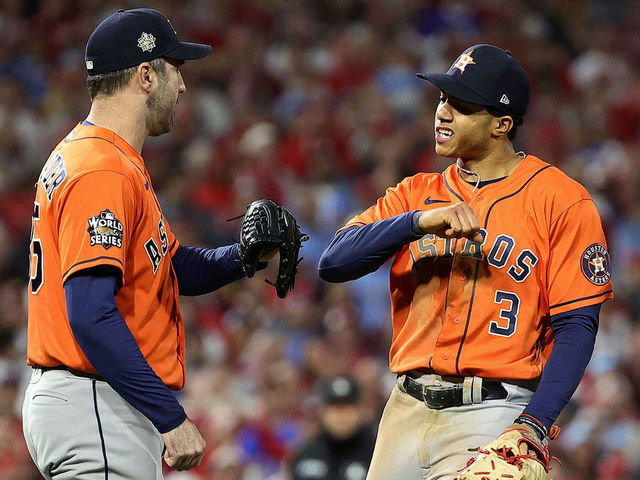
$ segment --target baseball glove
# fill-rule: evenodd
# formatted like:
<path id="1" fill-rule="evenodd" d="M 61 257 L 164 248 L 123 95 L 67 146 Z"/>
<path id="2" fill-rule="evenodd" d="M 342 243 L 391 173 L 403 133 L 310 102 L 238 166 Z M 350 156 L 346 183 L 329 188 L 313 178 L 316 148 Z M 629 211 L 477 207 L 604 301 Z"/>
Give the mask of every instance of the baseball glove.
<path id="1" fill-rule="evenodd" d="M 279 249 L 279 267 L 276 282 L 266 281 L 276 288 L 276 292 L 280 298 L 285 298 L 289 291 L 293 289 L 298 265 L 303 258 L 298 258 L 302 242 L 308 240 L 308 235 L 301 233 L 294 216 L 284 207 L 268 199 L 262 199 L 253 202 L 249 205 L 242 221 L 240 240 L 240 261 L 247 277 L 251 278 L 262 263 L 260 259 L 264 257 L 275 249 Z"/>
<path id="2" fill-rule="evenodd" d="M 502 480 L 506 478 L 517 480 L 542 480 L 546 479 L 552 457 L 549 452 L 548 447 L 541 442 L 535 433 L 528 429 L 514 425 L 505 430 L 493 441 L 484 447 L 478 448 L 477 454 L 469 460 L 466 466 L 454 480 Z M 528 448 L 528 453 L 520 454 L 520 446 L 524 442 Z"/>

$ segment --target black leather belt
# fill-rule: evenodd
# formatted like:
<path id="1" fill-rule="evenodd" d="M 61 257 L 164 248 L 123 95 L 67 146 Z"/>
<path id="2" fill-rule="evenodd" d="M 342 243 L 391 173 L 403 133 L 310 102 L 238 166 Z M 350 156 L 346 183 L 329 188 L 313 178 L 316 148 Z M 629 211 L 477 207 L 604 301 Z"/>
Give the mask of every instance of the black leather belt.
<path id="1" fill-rule="evenodd" d="M 66 371 L 76 376 L 86 378 L 102 381 L 105 380 L 99 375 L 75 369 L 62 365 L 56 366 L 35 366 L 34 368 L 42 370 L 43 372 L 53 370 L 61 370 Z"/>
<path id="2" fill-rule="evenodd" d="M 441 409 L 466 405 L 463 401 L 463 384 L 445 385 L 425 385 L 418 382 L 406 374 L 403 384 L 404 390 L 417 400 L 425 402 L 428 407 L 434 409 Z M 507 398 L 507 392 L 503 385 L 499 381 L 483 380 L 482 384 L 481 395 L 482 401 L 492 399 L 503 399 Z"/>

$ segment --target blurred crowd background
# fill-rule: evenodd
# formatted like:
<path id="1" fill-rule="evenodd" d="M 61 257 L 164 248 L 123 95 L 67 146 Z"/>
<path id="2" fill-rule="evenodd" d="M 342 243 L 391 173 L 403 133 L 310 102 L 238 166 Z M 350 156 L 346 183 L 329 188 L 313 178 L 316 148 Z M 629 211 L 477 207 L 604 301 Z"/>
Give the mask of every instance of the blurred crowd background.
<path id="1" fill-rule="evenodd" d="M 286 480 L 288 460 L 299 445 L 317 430 L 317 382 L 336 374 L 351 373 L 362 386 L 361 412 L 375 426 L 395 378 L 387 369 L 391 331 L 386 268 L 349 284 L 327 285 L 316 276 L 317 259 L 334 232 L 349 216 L 371 205 L 389 186 L 418 171 L 442 171 L 450 161 L 433 155 L 433 118 L 438 91 L 415 77 L 416 71 L 443 72 L 464 48 L 480 41 L 510 49 L 528 71 L 533 88 L 529 112 L 515 142 L 517 148 L 556 165 L 587 187 L 600 210 L 610 249 L 616 298 L 603 307 L 595 352 L 580 387 L 558 421 L 564 430 L 550 448 L 565 464 L 552 466 L 555 480 L 640 479 L 640 241 L 640 2 L 628 0 L 496 0 L 474 1 L 365 0 L 194 0 L 184 1 L 0 0 L 0 480 L 38 479 L 21 435 L 20 406 L 28 369 L 25 364 L 28 243 L 35 180 L 50 151 L 89 111 L 83 55 L 88 35 L 103 18 L 119 8 L 153 6 L 169 17 L 182 39 L 212 44 L 211 56 L 183 67 L 187 90 L 180 100 L 173 133 L 147 141 L 143 154 L 165 212 L 178 239 L 185 245 L 221 246 L 238 240 L 239 221 L 233 221 L 254 198 L 270 197 L 289 206 L 309 235 L 295 290 L 283 301 L 263 279 L 275 277 L 275 265 L 250 280 L 242 280 L 211 295 L 180 299 L 187 330 L 188 381 L 180 399 L 205 435 L 210 449 L 202 467 L 187 473 L 167 472 L 168 480 Z"/>

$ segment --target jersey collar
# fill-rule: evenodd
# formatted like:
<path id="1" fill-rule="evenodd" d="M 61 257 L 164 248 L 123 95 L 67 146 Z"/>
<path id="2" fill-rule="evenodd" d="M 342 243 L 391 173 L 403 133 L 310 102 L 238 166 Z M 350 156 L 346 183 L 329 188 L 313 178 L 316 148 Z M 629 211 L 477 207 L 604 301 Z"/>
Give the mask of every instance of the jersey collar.
<path id="1" fill-rule="evenodd" d="M 71 133 L 74 139 L 85 138 L 101 138 L 113 144 L 140 167 L 144 169 L 144 162 L 142 156 L 125 140 L 113 131 L 103 127 L 91 124 L 80 122 Z"/>
<path id="2" fill-rule="evenodd" d="M 510 191 L 518 188 L 522 185 L 539 169 L 549 165 L 532 155 L 527 155 L 511 174 L 499 182 L 490 183 L 479 189 L 474 192 L 474 185 L 470 184 L 460 177 L 455 163 L 451 165 L 445 170 L 443 174 L 447 187 L 457 196 L 466 202 L 470 201 L 481 194 L 484 198 L 498 197 L 503 196 L 506 191 Z"/>

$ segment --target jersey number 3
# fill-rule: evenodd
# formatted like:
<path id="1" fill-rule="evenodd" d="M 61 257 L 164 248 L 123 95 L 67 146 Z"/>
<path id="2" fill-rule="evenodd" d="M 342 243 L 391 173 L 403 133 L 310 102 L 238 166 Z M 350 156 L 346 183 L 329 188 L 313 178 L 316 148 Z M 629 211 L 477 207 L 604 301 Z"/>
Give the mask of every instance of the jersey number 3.
<path id="1" fill-rule="evenodd" d="M 31 254 L 29 271 L 30 283 L 30 290 L 32 294 L 37 294 L 43 283 L 43 256 L 42 245 L 40 239 L 34 238 L 35 232 L 36 221 L 40 219 L 40 205 L 38 202 L 34 202 L 34 209 L 32 219 L 32 223 L 30 243 L 30 252 Z"/>
<path id="2" fill-rule="evenodd" d="M 520 299 L 516 293 L 497 290 L 495 293 L 494 303 L 505 306 L 506 308 L 501 309 L 499 313 L 499 318 L 507 320 L 506 326 L 502 325 L 505 322 L 492 321 L 490 322 L 489 333 L 495 335 L 509 337 L 515 333 L 517 325 L 517 316 L 519 312 Z"/>

